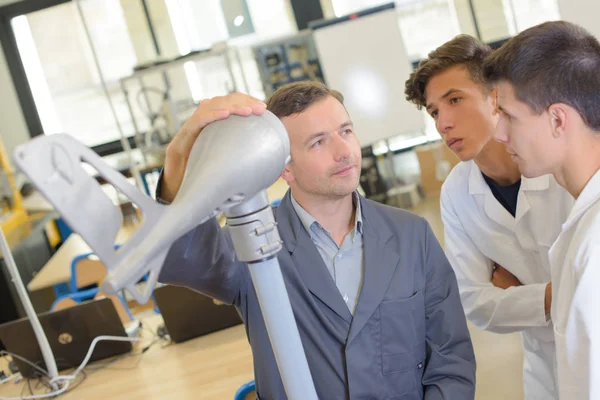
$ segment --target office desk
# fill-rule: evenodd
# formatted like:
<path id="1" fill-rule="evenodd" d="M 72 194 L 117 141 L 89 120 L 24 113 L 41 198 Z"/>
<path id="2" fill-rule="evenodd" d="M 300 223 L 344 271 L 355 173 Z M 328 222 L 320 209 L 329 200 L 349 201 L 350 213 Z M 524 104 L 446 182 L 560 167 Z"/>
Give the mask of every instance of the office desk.
<path id="1" fill-rule="evenodd" d="M 60 396 L 60 400 L 109 400 L 191 399 L 232 400 L 238 387 L 253 379 L 252 356 L 243 325 L 234 327 L 178 344 L 171 344 L 163 348 L 163 342 L 159 341 L 141 356 L 135 355 L 125 357 L 101 370 L 87 372 L 87 378 L 72 391 Z M 19 397 L 26 382 L 15 384 L 11 382 L 0 386 L 0 397 Z M 156 315 L 144 320 L 144 324 L 155 332 L 157 326 L 162 323 L 162 316 Z M 151 341 L 149 340 L 134 345 L 134 354 Z M 89 365 L 93 368 L 105 364 L 106 359 Z M 5 359 L 0 359 L 0 368 L 7 372 Z M 150 332 L 144 331 L 142 335 L 146 338 L 151 338 Z M 62 371 L 61 375 L 65 375 L 70 371 Z"/>
<path id="2" fill-rule="evenodd" d="M 57 284 L 68 282 L 71 277 L 71 263 L 74 257 L 83 254 L 91 252 L 90 248 L 84 240 L 77 234 L 73 233 L 69 237 L 31 281 L 27 286 L 29 291 L 35 291 L 51 287 Z M 123 226 L 118 233 L 116 243 L 123 243 L 129 239 L 136 230 L 137 226 Z"/>

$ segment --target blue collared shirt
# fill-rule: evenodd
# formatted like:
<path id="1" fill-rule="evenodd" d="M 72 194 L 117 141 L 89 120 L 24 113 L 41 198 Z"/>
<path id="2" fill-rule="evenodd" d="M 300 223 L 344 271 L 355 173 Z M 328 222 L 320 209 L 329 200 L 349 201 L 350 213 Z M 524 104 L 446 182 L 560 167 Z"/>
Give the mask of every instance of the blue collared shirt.
<path id="1" fill-rule="evenodd" d="M 332 235 L 296 201 L 292 194 L 291 199 L 294 209 L 319 252 L 326 266 L 340 293 L 352 314 L 354 313 L 359 297 L 364 274 L 364 256 L 362 235 L 363 229 L 361 208 L 358 193 L 353 192 L 353 203 L 356 211 L 354 229 L 344 237 L 341 247 L 337 244 Z"/>

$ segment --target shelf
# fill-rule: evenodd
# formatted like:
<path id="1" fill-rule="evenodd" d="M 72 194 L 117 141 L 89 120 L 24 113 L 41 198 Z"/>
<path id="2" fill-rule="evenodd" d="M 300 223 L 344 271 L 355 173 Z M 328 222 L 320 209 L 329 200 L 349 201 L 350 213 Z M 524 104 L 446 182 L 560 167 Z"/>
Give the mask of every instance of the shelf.
<path id="1" fill-rule="evenodd" d="M 159 72 L 162 72 L 191 61 L 197 61 L 213 57 L 226 55 L 229 51 L 229 47 L 220 47 L 222 48 L 217 48 L 206 51 L 202 51 L 177 58 L 166 62 L 162 62 L 158 64 L 139 70 L 128 76 L 120 79 L 120 83 L 123 84 L 128 80 L 139 79 L 145 76 Z"/>

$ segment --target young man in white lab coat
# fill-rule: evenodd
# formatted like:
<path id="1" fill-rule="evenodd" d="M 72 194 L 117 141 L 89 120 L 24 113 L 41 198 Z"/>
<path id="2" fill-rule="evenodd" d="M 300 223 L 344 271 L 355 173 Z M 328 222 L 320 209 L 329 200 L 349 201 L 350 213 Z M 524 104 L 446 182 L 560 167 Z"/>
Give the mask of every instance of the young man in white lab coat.
<path id="1" fill-rule="evenodd" d="M 486 84 L 482 73 L 484 60 L 493 50 L 469 35 L 460 35 L 430 53 L 406 82 L 407 99 L 426 109 L 433 119 L 442 138 L 462 162 L 455 167 L 443 185 L 441 195 L 441 213 L 444 224 L 446 254 L 457 275 L 463 306 L 470 321 L 480 328 L 497 333 L 522 332 L 524 363 L 524 391 L 526 400 L 558 399 L 555 384 L 555 359 L 553 329 L 549 316 L 552 294 L 548 250 L 558 235 L 572 205 L 572 197 L 550 176 L 528 179 L 523 177 L 502 144 L 492 140 L 499 116 L 496 107 L 496 91 Z"/>
<path id="2" fill-rule="evenodd" d="M 579 26 L 564 22 L 550 22 L 528 29 L 511 40 L 485 63 L 485 78 L 498 86 L 498 107 L 501 111 L 496 138 L 503 142 L 524 176 L 534 177 L 552 173 L 561 186 L 565 187 L 577 201 L 550 252 L 553 287 L 552 317 L 556 340 L 558 368 L 558 387 L 561 399 L 572 400 L 600 399 L 600 246 L 600 88 L 600 42 Z"/>

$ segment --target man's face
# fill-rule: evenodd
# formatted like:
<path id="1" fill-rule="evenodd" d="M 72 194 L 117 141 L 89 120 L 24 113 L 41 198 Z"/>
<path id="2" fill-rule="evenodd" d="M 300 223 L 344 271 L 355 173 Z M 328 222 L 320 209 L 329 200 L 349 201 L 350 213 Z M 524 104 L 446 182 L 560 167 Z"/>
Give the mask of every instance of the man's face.
<path id="1" fill-rule="evenodd" d="M 500 117 L 494 139 L 504 144 L 513 161 L 517 163 L 522 174 L 526 177 L 530 178 L 552 173 L 562 157 L 564 146 L 560 138 L 554 137 L 551 118 L 547 110 L 538 116 L 529 105 L 517 99 L 512 83 L 502 81 L 497 84 L 498 94 L 498 108 L 500 112 Z"/>
<path id="2" fill-rule="evenodd" d="M 458 156 L 461 161 L 467 161 L 476 157 L 493 136 L 497 119 L 495 115 L 495 98 L 484 92 L 486 89 L 472 81 L 468 69 L 463 66 L 455 66 L 431 78 L 428 83 L 425 90 L 426 106 L 427 112 L 435 121 L 436 127 L 442 138 L 451 150 Z"/>
<path id="3" fill-rule="evenodd" d="M 281 119 L 290 137 L 291 161 L 282 175 L 285 180 L 289 183 L 293 190 L 302 192 L 306 195 L 322 197 L 333 199 L 344 197 L 357 189 L 359 183 L 361 164 L 361 149 L 349 116 L 344 106 L 331 95 L 307 108 L 304 112 L 286 117 Z"/>

